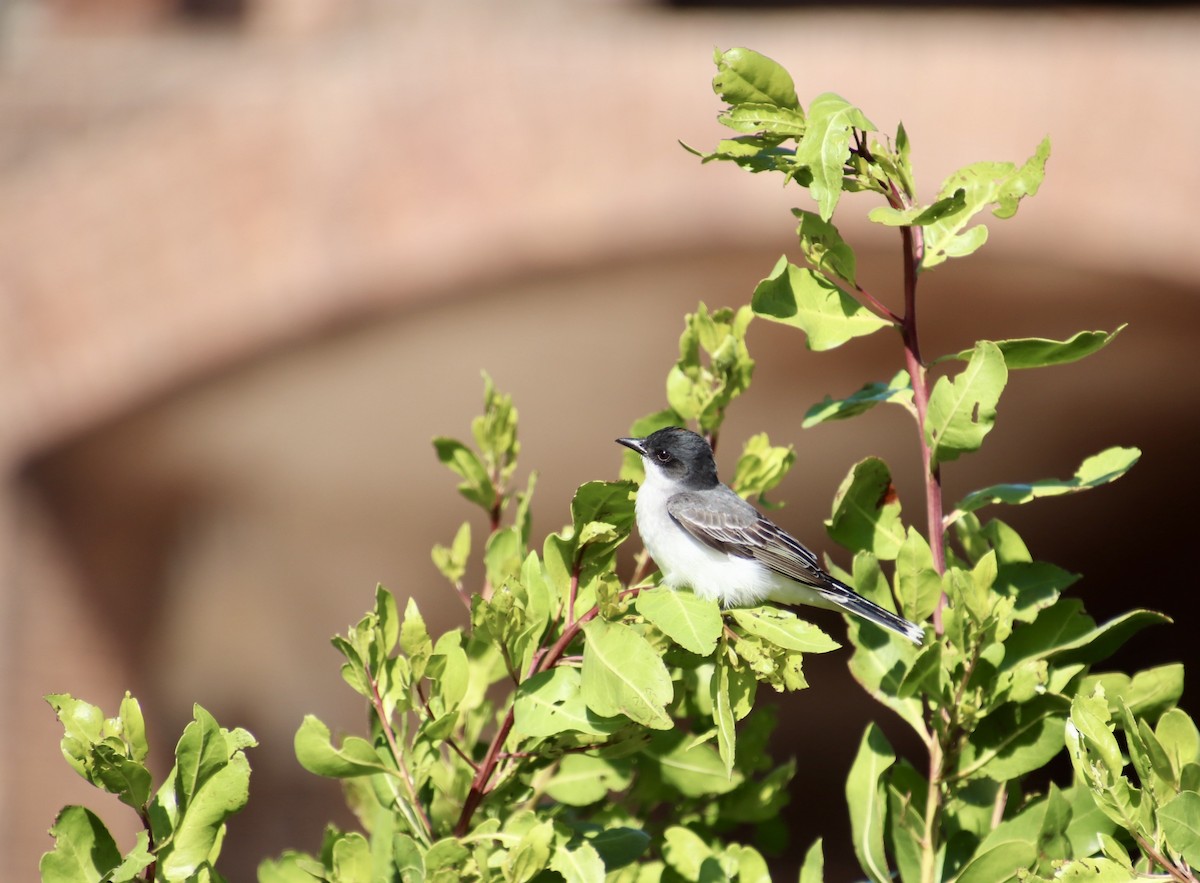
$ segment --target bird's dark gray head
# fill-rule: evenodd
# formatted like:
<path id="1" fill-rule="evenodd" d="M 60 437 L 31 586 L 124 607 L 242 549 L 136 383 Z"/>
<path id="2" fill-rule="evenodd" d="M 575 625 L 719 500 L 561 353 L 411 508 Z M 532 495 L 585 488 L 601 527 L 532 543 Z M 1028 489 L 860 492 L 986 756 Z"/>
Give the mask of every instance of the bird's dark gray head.
<path id="1" fill-rule="evenodd" d="M 713 452 L 709 444 L 702 436 L 681 427 L 669 427 L 657 431 L 644 438 L 624 438 L 616 440 L 640 454 L 646 462 L 648 469 L 656 468 L 666 477 L 691 489 L 704 489 L 714 487 L 719 483 Z"/>

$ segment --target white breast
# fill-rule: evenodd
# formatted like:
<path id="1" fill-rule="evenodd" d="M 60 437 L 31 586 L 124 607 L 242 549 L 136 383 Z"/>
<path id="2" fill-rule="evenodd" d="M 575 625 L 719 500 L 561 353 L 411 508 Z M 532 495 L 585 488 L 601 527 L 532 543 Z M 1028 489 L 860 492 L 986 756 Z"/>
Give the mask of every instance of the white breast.
<path id="1" fill-rule="evenodd" d="M 647 464 L 647 477 L 639 491 L 636 503 L 637 524 L 643 543 L 662 572 L 664 584 L 674 588 L 689 586 L 700 597 L 717 599 L 726 607 L 753 606 L 761 602 L 774 592 L 797 586 L 794 582 L 778 575 L 752 559 L 733 557 L 708 546 L 688 533 L 671 518 L 667 510 L 667 500 L 676 489 L 652 464 Z"/>

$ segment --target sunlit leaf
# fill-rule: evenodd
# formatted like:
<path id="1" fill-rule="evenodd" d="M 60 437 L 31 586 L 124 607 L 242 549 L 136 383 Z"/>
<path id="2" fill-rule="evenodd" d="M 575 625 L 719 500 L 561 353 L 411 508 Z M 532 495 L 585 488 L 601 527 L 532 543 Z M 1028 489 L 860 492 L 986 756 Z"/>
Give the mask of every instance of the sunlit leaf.
<path id="1" fill-rule="evenodd" d="M 646 640 L 629 626 L 595 618 L 584 627 L 586 638 L 582 667 L 582 695 L 588 707 L 602 717 L 624 715 L 637 722 L 654 729 L 670 729 L 674 725 L 664 708 L 674 695 L 671 678 L 661 658 Z"/>
<path id="2" fill-rule="evenodd" d="M 1113 447 L 1086 459 L 1072 477 L 1067 479 L 1045 479 L 1023 484 L 1017 483 L 994 485 L 971 493 L 962 499 L 951 517 L 956 519 L 963 513 L 975 511 L 987 505 L 996 503 L 1022 504 L 1038 498 L 1065 495 L 1097 487 L 1112 482 L 1124 475 L 1140 459 L 1141 451 L 1136 448 Z"/>
<path id="3" fill-rule="evenodd" d="M 878 404 L 888 402 L 900 405 L 913 412 L 913 395 L 910 379 L 907 370 L 901 370 L 887 383 L 876 382 L 868 384 L 845 399 L 836 400 L 827 395 L 823 401 L 809 408 L 805 415 L 802 426 L 808 428 L 824 422 L 849 418 L 866 412 Z"/>
<path id="4" fill-rule="evenodd" d="M 977 450 L 994 424 L 997 404 L 1007 381 L 1007 370 L 1003 357 L 995 344 L 988 341 L 980 341 L 976 345 L 972 358 L 964 370 L 954 378 L 942 377 L 937 380 L 931 393 L 924 427 L 926 439 L 931 451 L 931 466 L 957 459 L 962 454 Z"/>
<path id="5" fill-rule="evenodd" d="M 894 560 L 907 538 L 900 516 L 901 504 L 892 484 L 890 471 L 884 461 L 874 457 L 868 457 L 854 465 L 840 486 L 835 497 L 832 516 L 825 523 L 830 537 L 840 545 L 853 551 L 868 550 L 882 560 Z"/>
<path id="6" fill-rule="evenodd" d="M 891 876 L 884 847 L 884 830 L 886 819 L 886 793 L 882 776 L 895 761 L 895 754 L 881 730 L 873 723 L 867 727 L 847 779 L 845 791 L 850 810 L 853 847 L 862 869 L 874 883 L 890 883 Z"/>

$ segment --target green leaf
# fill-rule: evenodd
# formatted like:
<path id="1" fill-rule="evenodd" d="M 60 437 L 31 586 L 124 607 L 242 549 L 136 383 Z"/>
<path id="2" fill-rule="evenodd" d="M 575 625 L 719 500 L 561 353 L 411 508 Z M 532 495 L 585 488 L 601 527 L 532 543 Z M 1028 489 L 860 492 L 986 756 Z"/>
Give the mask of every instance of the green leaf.
<path id="1" fill-rule="evenodd" d="M 472 434 L 478 448 L 482 454 L 489 474 L 499 477 L 501 485 L 505 484 L 515 468 L 516 460 L 520 450 L 520 444 L 517 440 L 517 427 L 518 415 L 510 396 L 497 391 L 490 376 L 483 371 L 484 388 L 484 413 L 472 421 Z"/>
<path id="2" fill-rule="evenodd" d="M 967 864 L 956 879 L 957 883 L 1003 883 L 1017 878 L 1017 871 L 1031 867 L 1037 861 L 1037 852 L 1033 843 L 1014 841 L 1009 841 L 993 847 L 974 856 Z"/>
<path id="3" fill-rule="evenodd" d="M 755 608 L 734 608 L 727 611 L 737 624 L 748 633 L 756 635 L 769 643 L 788 650 L 806 653 L 825 653 L 836 649 L 841 646 L 815 625 L 799 618 L 792 611 L 771 606 L 764 606 Z"/>
<path id="4" fill-rule="evenodd" d="M 929 786 L 922 776 L 908 763 L 901 761 L 891 772 L 887 786 L 888 808 L 888 838 L 896 868 L 896 879 L 912 883 L 921 879 L 923 857 L 921 845 L 925 825 L 924 812 Z M 938 859 L 935 864 L 942 865 L 942 861 Z"/>
<path id="5" fill-rule="evenodd" d="M 911 667 L 904 674 L 896 690 L 896 698 L 907 699 L 922 693 L 929 693 L 937 695 L 945 680 L 943 662 L 942 643 L 934 642 L 919 649 Z"/>
<path id="6" fill-rule="evenodd" d="M 1140 875 L 1135 875 L 1118 862 L 1105 858 L 1082 858 L 1066 863 L 1054 875 L 1053 880 L 1057 883 L 1124 883 L 1141 879 Z"/>
<path id="7" fill-rule="evenodd" d="M 1099 834 L 1101 849 L 1105 857 L 1116 863 L 1132 879 L 1137 879 L 1128 850 L 1112 836 L 1105 834 Z"/>
<path id="8" fill-rule="evenodd" d="M 785 174 L 787 180 L 795 180 L 803 187 L 811 181 L 811 175 L 807 169 L 796 164 L 794 150 L 779 145 L 779 136 L 764 134 L 755 134 L 720 140 L 715 151 L 710 154 L 704 154 L 680 142 L 683 147 L 694 155 L 701 157 L 702 164 L 713 161 L 729 161 L 752 173 L 775 171 Z"/>
<path id="9" fill-rule="evenodd" d="M 438 570 L 452 583 L 458 584 L 465 574 L 470 554 L 471 540 L 470 522 L 464 522 L 458 530 L 450 546 L 435 545 L 431 554 L 434 563 Z"/>
<path id="10" fill-rule="evenodd" d="M 425 878 L 425 866 L 424 851 L 415 839 L 405 834 L 398 833 L 393 836 L 392 848 L 394 865 L 399 878 L 400 883 L 422 883 Z M 269 883 L 260 879 L 259 883 Z"/>
<path id="11" fill-rule="evenodd" d="M 647 641 L 629 626 L 594 618 L 583 627 L 586 637 L 582 667 L 582 695 L 588 707 L 603 718 L 622 714 L 636 722 L 655 729 L 671 729 L 674 725 L 665 708 L 674 695 L 671 678 L 660 656 Z"/>
<path id="12" fill-rule="evenodd" d="M 808 428 L 824 422 L 849 418 L 864 413 L 880 403 L 891 402 L 902 406 L 914 413 L 912 388 L 910 378 L 906 370 L 901 370 L 887 383 L 878 382 L 867 384 L 847 398 L 838 400 L 826 395 L 823 401 L 809 408 L 802 423 L 803 428 Z"/>
<path id="13" fill-rule="evenodd" d="M 487 539 L 483 558 L 488 582 L 493 588 L 498 588 L 516 576 L 520 569 L 525 555 L 519 527 L 513 526 L 493 531 Z"/>
<path id="14" fill-rule="evenodd" d="M 1055 603 L 1063 590 L 1078 581 L 1079 576 L 1046 562 L 1019 561 L 999 565 L 994 588 L 996 592 L 1013 600 L 1013 616 L 1016 621 L 1032 622 L 1041 610 Z"/>
<path id="15" fill-rule="evenodd" d="M 339 836 L 332 846 L 331 853 L 331 877 L 334 883 L 370 883 L 373 879 L 373 871 L 369 844 L 365 837 L 355 832 L 349 832 Z"/>
<path id="16" fill-rule="evenodd" d="M 742 453 L 737 462 L 730 486 L 744 498 L 757 497 L 758 504 L 773 508 L 764 498 L 764 494 L 778 485 L 790 470 L 795 460 L 795 449 L 791 446 L 772 446 L 766 433 L 759 433 L 749 438 L 744 444 Z"/>
<path id="17" fill-rule="evenodd" d="M 1108 673 L 1092 675 L 1083 679 L 1078 691 L 1090 696 L 1098 682 L 1103 685 L 1111 714 L 1115 714 L 1122 702 L 1128 706 L 1135 716 L 1154 722 L 1177 703 L 1182 695 L 1184 683 L 1184 666 L 1177 663 L 1155 667 L 1138 672 L 1132 678 L 1122 673 Z"/>
<path id="18" fill-rule="evenodd" d="M 725 410 L 731 401 L 747 389 L 752 377 L 755 363 L 749 354 L 745 338 L 754 313 L 745 305 L 735 311 L 727 308 L 710 312 L 702 302 L 696 312 L 685 316 L 685 329 L 680 338 L 678 360 L 668 375 L 666 389 L 667 399 L 673 411 L 687 420 L 695 420 L 703 433 L 715 433 L 722 423 Z"/>
<path id="19" fill-rule="evenodd" d="M 684 880 L 693 881 L 708 880 L 701 877 L 703 864 L 715 857 L 713 851 L 699 835 L 687 828 L 679 826 L 671 826 L 664 832 L 662 852 L 664 859 L 668 865 L 682 876 Z"/>
<path id="20" fill-rule="evenodd" d="M 902 698 L 901 693 L 906 674 L 913 665 L 918 651 L 909 640 L 855 617 L 849 619 L 849 634 L 855 650 L 849 664 L 852 675 L 876 700 L 895 711 L 918 733 L 925 733 L 921 699 L 913 697 Z M 854 558 L 853 583 L 859 594 L 886 608 L 889 603 L 889 592 L 877 558 L 869 552 L 861 552 Z"/>
<path id="21" fill-rule="evenodd" d="M 1097 806 L 1090 789 L 1085 783 L 1077 780 L 1076 784 L 1062 791 L 1070 806 L 1070 819 L 1066 831 L 1072 855 L 1088 855 L 1097 853 L 1101 845 L 1101 836 L 1116 832 L 1116 824 Z"/>
<path id="22" fill-rule="evenodd" d="M 1177 795 L 1160 808 L 1158 816 L 1169 847 L 1183 856 L 1184 860 L 1193 868 L 1200 867 L 1200 794 L 1189 791 Z"/>
<path id="23" fill-rule="evenodd" d="M 886 820 L 886 793 L 883 776 L 886 771 L 895 761 L 895 754 L 883 732 L 872 722 L 866 729 L 846 782 L 846 797 L 849 804 L 854 852 L 864 872 L 876 883 L 890 883 L 890 873 L 884 848 L 884 831 Z"/>
<path id="24" fill-rule="evenodd" d="M 574 848 L 561 848 L 556 850 L 550 862 L 550 869 L 559 873 L 567 883 L 604 883 L 606 867 L 597 851 L 589 843 L 585 842 Z"/>
<path id="25" fill-rule="evenodd" d="M 1112 332 L 1096 331 L 1079 332 L 1067 340 L 1063 341 L 1040 338 L 1025 338 L 996 341 L 1009 370 L 1044 367 L 1071 363 L 1079 360 L 1103 348 L 1128 326 L 1123 324 Z M 971 357 L 973 350 L 966 350 L 946 357 L 966 361 Z"/>
<path id="26" fill-rule="evenodd" d="M 39 868 L 43 883 L 98 883 L 121 862 L 121 856 L 114 840 L 102 821 L 92 811 L 80 806 L 67 806 L 59 814 L 50 832 L 55 841 L 55 848 L 41 857 Z"/>
<path id="27" fill-rule="evenodd" d="M 669 733 L 655 734 L 652 738 L 647 752 L 657 760 L 660 775 L 664 783 L 671 786 L 685 797 L 704 798 L 733 791 L 742 781 L 741 774 L 730 776 L 716 749 L 708 742 L 696 744 L 685 732 L 673 731 Z"/>
<path id="28" fill-rule="evenodd" d="M 484 465 L 476 454 L 459 441 L 443 437 L 436 437 L 433 442 L 438 459 L 463 480 L 456 488 L 464 498 L 490 511 L 497 499 L 497 491 Z"/>
<path id="29" fill-rule="evenodd" d="M 998 782 L 1015 779 L 1045 765 L 1063 748 L 1063 728 L 1070 705 L 1064 697 L 1042 694 L 1026 702 L 1008 702 L 986 716 L 978 725 L 960 758 L 959 776 L 966 777 L 981 773 Z"/>
<path id="30" fill-rule="evenodd" d="M 902 615 L 914 622 L 920 622 L 932 615 L 942 594 L 941 578 L 934 567 L 932 555 L 928 542 L 916 529 L 910 526 L 904 542 L 897 553 L 895 575 L 895 594 L 900 604 Z"/>
<path id="31" fill-rule="evenodd" d="M 966 191 L 960 188 L 949 195 L 936 200 L 928 206 L 915 206 L 905 209 L 899 209 L 888 206 L 880 206 L 873 209 L 868 213 L 868 218 L 873 222 L 892 227 L 907 226 L 924 227 L 960 212 L 966 207 Z"/>
<path id="32" fill-rule="evenodd" d="M 46 694 L 45 699 L 51 705 L 64 729 L 64 736 L 60 743 L 63 756 L 74 770 L 88 781 L 92 781 L 93 746 L 101 741 L 104 722 L 103 712 L 97 707 L 65 694 Z"/>
<path id="33" fill-rule="evenodd" d="M 835 348 L 853 338 L 869 335 L 890 324 L 877 316 L 816 271 L 791 264 L 782 256 L 769 275 L 756 286 L 750 304 L 756 316 L 801 329 L 805 333 L 808 348 L 814 351 L 823 351 Z"/>
<path id="34" fill-rule="evenodd" d="M 212 715 L 198 705 L 194 705 L 194 720 L 186 726 L 176 749 L 176 794 L 179 807 L 184 807 L 203 786 L 226 765 L 230 757 L 229 747 L 221 729 Z"/>
<path id="35" fill-rule="evenodd" d="M 869 550 L 882 560 L 895 560 L 907 537 L 900 517 L 901 505 L 891 481 L 891 475 L 886 463 L 876 457 L 868 457 L 853 466 L 837 491 L 831 518 L 825 522 L 828 533 L 835 542 L 852 551 Z"/>
<path id="36" fill-rule="evenodd" d="M 1200 760 L 1200 734 L 1190 716 L 1181 709 L 1173 709 L 1163 714 L 1155 727 L 1155 734 L 1175 770 L 1182 771 L 1186 765 Z"/>
<path id="37" fill-rule="evenodd" d="M 1093 792 L 1103 797 L 1103 789 L 1111 785 L 1120 778 L 1124 763 L 1120 748 L 1114 736 L 1107 705 L 1102 695 L 1087 696 L 1076 695 L 1072 701 L 1069 720 L 1066 730 L 1066 738 L 1072 761 L 1078 775 L 1092 786 Z M 1112 816 L 1119 822 L 1123 821 L 1122 816 Z"/>
<path id="38" fill-rule="evenodd" d="M 797 232 L 805 258 L 812 267 L 820 273 L 834 276 L 854 287 L 856 283 L 856 257 L 851 247 L 842 237 L 836 226 L 814 213 L 799 209 L 793 209 L 793 213 L 800 221 Z"/>
<path id="39" fill-rule="evenodd" d="M 612 548 L 628 536 L 634 522 L 634 494 L 637 488 L 631 482 L 623 481 L 608 482 L 604 481 L 589 481 L 580 486 L 572 499 L 571 510 L 574 526 L 581 535 L 588 524 L 596 522 L 610 526 L 614 532 L 604 537 Z M 580 539 L 581 545 L 587 541 Z"/>
<path id="40" fill-rule="evenodd" d="M 628 827 L 616 827 L 603 830 L 589 837 L 589 842 L 600 856 L 604 864 L 606 871 L 610 873 L 634 862 L 644 853 L 651 843 L 651 837 L 642 830 Z"/>
<path id="41" fill-rule="evenodd" d="M 1021 198 L 1036 194 L 1044 175 L 1044 167 L 1050 153 L 1050 143 L 1048 139 L 1042 141 L 1034 155 L 1020 168 L 1011 163 L 983 162 L 973 164 L 955 172 L 945 181 L 939 193 L 939 200 L 951 196 L 961 189 L 964 195 L 961 209 L 950 212 L 924 227 L 925 250 L 921 269 L 932 268 L 949 258 L 967 255 L 979 248 L 987 240 L 987 228 L 981 224 L 967 229 L 971 220 L 977 213 L 990 206 L 995 206 L 993 213 L 996 218 L 1005 219 L 1015 214 Z"/>
<path id="42" fill-rule="evenodd" d="M 714 57 L 718 72 L 713 80 L 713 91 L 730 105 L 753 104 L 763 104 L 800 110 L 792 78 L 784 68 L 772 59 L 750 49 L 735 47 L 724 52 L 716 51 Z"/>
<path id="43" fill-rule="evenodd" d="M 852 130 L 874 130 L 874 126 L 861 111 L 836 94 L 824 93 L 813 100 L 808 109 L 807 130 L 796 151 L 796 161 L 811 170 L 812 180 L 809 186 L 810 193 L 818 205 L 820 217 L 826 220 L 831 218 L 841 194 L 845 166 L 850 156 Z"/>
<path id="44" fill-rule="evenodd" d="M 562 666 L 557 666 L 548 671 L 536 674 L 519 685 L 514 703 L 514 731 L 532 738 L 546 738 L 563 732 L 574 731 L 596 735 L 613 733 L 623 722 L 619 719 L 600 718 L 586 706 L 581 690 L 581 676 L 578 669 Z"/>
<path id="45" fill-rule="evenodd" d="M 346 737 L 340 749 L 333 746 L 329 729 L 317 718 L 311 714 L 305 716 L 294 740 L 294 749 L 299 763 L 308 771 L 318 775 L 337 778 L 367 775 L 388 771 L 371 744 L 362 738 L 354 736 Z"/>
<path id="46" fill-rule="evenodd" d="M 731 860 L 736 861 L 736 878 L 739 883 L 771 883 L 770 872 L 765 859 L 759 851 L 750 846 L 738 844 L 728 844 L 725 850 L 723 866 Z"/>
<path id="47" fill-rule="evenodd" d="M 398 642 L 401 649 L 408 658 L 411 665 L 414 680 L 421 679 L 433 651 L 433 646 L 425 623 L 414 598 L 407 599 L 404 617 L 399 629 Z"/>
<path id="48" fill-rule="evenodd" d="M 454 710 L 463 700 L 469 687 L 470 673 L 469 661 L 461 645 L 461 636 L 456 630 L 442 634 L 433 649 L 427 672 L 428 677 L 434 682 L 436 689 L 430 699 L 431 705 L 437 713 L 447 713 Z"/>
<path id="49" fill-rule="evenodd" d="M 292 851 L 286 851 L 276 860 L 269 859 L 261 861 L 257 869 L 257 883 L 313 883 L 326 873 L 324 865 L 305 854 Z M 413 883 L 413 881 L 402 878 L 402 883 Z"/>
<path id="50" fill-rule="evenodd" d="M 665 586 L 640 592 L 636 602 L 638 612 L 670 638 L 685 649 L 700 656 L 707 656 L 712 653 L 722 632 L 722 620 L 719 606 L 714 599 L 702 599 L 688 591 L 675 591 Z"/>
<path id="51" fill-rule="evenodd" d="M 1022 504 L 1038 498 L 1069 494 L 1097 487 L 1114 481 L 1126 473 L 1140 459 L 1141 451 L 1136 448 L 1113 447 L 1086 459 L 1070 479 L 1045 479 L 1023 484 L 1015 483 L 994 485 L 971 493 L 961 500 L 951 518 L 956 519 L 964 513 L 975 511 L 987 505 L 996 503 Z"/>
<path id="52" fill-rule="evenodd" d="M 998 347 L 990 341 L 978 341 L 968 366 L 953 379 L 942 377 L 937 380 L 931 393 L 925 423 L 925 436 L 931 451 L 931 466 L 954 460 L 962 454 L 977 450 L 994 424 L 997 404 L 1007 380 L 1007 369 Z"/>
<path id="53" fill-rule="evenodd" d="M 1001 669 L 1007 670 L 1026 660 L 1051 659 L 1058 665 L 1091 664 L 1108 657 L 1137 632 L 1152 625 L 1170 622 L 1168 617 L 1149 610 L 1133 610 L 1097 627 L 1093 619 L 1082 612 L 1082 602 L 1074 598 L 1064 598 L 1040 612 L 1032 623 L 1017 629 L 1005 643 L 1006 652 Z"/>
<path id="54" fill-rule="evenodd" d="M 434 843 L 425 854 L 425 867 L 430 879 L 434 879 L 433 874 L 440 869 L 457 870 L 470 857 L 470 853 L 466 846 L 456 838 L 446 837 Z"/>
<path id="55" fill-rule="evenodd" d="M 525 833 L 517 847 L 512 850 L 509 872 L 512 883 L 525 883 L 549 866 L 554 835 L 553 821 L 547 820 L 532 827 Z"/>
<path id="56" fill-rule="evenodd" d="M 531 471 L 528 477 L 525 490 L 516 494 L 517 505 L 513 520 L 514 525 L 518 528 L 523 546 L 529 544 L 532 528 L 532 516 L 531 511 L 532 497 L 537 483 L 538 475 L 536 471 Z"/>
<path id="57" fill-rule="evenodd" d="M 131 759 L 140 763 L 144 761 L 149 752 L 144 719 L 139 702 L 127 691 L 120 704 L 119 717 L 122 732 L 121 737 L 129 747 L 129 755 Z"/>
<path id="58" fill-rule="evenodd" d="M 1042 857 L 1052 859 L 1071 854 L 1071 845 L 1066 838 L 1066 830 L 1071 819 L 1071 805 L 1067 798 L 1057 786 L 1051 782 L 1047 796 L 1033 801 L 1019 809 L 1016 814 L 1006 819 L 986 835 L 976 851 L 980 854 L 1000 844 L 1014 841 L 1032 844 Z"/>
<path id="59" fill-rule="evenodd" d="M 818 838 L 809 849 L 805 856 L 799 875 L 799 883 L 824 883 L 824 867 L 823 844 L 822 839 Z"/>
<path id="60" fill-rule="evenodd" d="M 598 757 L 582 754 L 568 754 L 561 759 L 556 775 L 546 784 L 546 793 L 555 800 L 570 806 L 585 806 L 604 799 L 610 791 L 619 791 L 629 786 L 631 779 L 628 770 L 614 762 Z"/>
<path id="61" fill-rule="evenodd" d="M 104 790 L 114 794 L 125 804 L 139 810 L 146 804 L 149 798 L 153 780 L 149 771 L 142 763 L 127 758 L 122 751 L 115 749 L 107 740 L 93 747 L 93 782 Z"/>
<path id="62" fill-rule="evenodd" d="M 1121 615 L 1073 640 L 1059 646 L 1048 655 L 1058 666 L 1082 663 L 1091 664 L 1109 657 L 1131 637 L 1143 629 L 1153 625 L 1171 623 L 1171 619 L 1160 613 L 1148 610 L 1133 610 Z"/>
<path id="63" fill-rule="evenodd" d="M 732 777 L 736 754 L 736 717 L 733 706 L 735 701 L 731 695 L 731 681 L 739 683 L 734 677 L 730 661 L 723 645 L 722 650 L 716 657 L 716 669 L 710 681 L 710 696 L 713 720 L 717 731 L 718 754 L 725 768 L 727 776 Z M 750 684 L 756 683 L 751 677 Z"/>
<path id="64" fill-rule="evenodd" d="M 229 759 L 228 763 L 207 778 L 192 796 L 182 815 L 175 825 L 169 849 L 159 856 L 161 872 L 167 880 L 188 878 L 204 863 L 215 861 L 224 835 L 224 824 L 228 817 L 243 808 L 248 799 L 250 768 L 243 754 L 238 751 Z"/>
<path id="65" fill-rule="evenodd" d="M 790 107 L 781 107 L 768 103 L 741 103 L 724 111 L 717 117 L 720 123 L 736 131 L 748 134 L 761 133 L 778 138 L 798 138 L 804 134 L 805 120 L 803 113 Z"/>

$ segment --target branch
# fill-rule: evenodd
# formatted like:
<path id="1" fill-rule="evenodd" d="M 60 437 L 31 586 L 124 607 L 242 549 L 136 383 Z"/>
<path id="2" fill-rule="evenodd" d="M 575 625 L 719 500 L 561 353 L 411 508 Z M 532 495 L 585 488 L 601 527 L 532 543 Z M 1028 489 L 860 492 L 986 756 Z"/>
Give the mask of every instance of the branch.
<path id="1" fill-rule="evenodd" d="M 900 230 L 902 240 L 904 281 L 905 309 L 901 330 L 905 351 L 905 360 L 912 384 L 926 496 L 928 535 L 934 566 L 939 575 L 945 573 L 945 556 L 943 504 L 940 468 L 933 464 L 931 451 L 925 435 L 925 426 L 929 400 L 929 387 L 925 366 L 920 353 L 916 300 L 917 272 L 924 253 L 924 236 L 922 227 L 902 226 Z M 942 612 L 947 599 L 943 591 L 933 615 L 935 633 L 940 637 L 943 633 Z M 889 201 L 895 208 L 907 208 L 908 200 L 893 181 Z"/>
<path id="2" fill-rule="evenodd" d="M 1179 883 L 1198 883 L 1191 870 L 1186 864 L 1182 866 L 1176 864 L 1165 856 L 1140 834 L 1135 833 L 1134 837 L 1139 846 L 1148 858 L 1163 868 L 1171 878 Z"/>
<path id="3" fill-rule="evenodd" d="M 148 837 L 148 842 L 147 846 L 149 854 L 154 855 L 156 850 L 155 840 L 152 825 L 147 806 L 143 804 L 137 811 Z M 143 878 L 148 883 L 154 883 L 156 876 L 156 859 L 145 868 Z"/>
<path id="4" fill-rule="evenodd" d="M 474 770 L 478 771 L 478 766 L 457 743 L 452 734 L 448 735 L 445 740 L 452 750 Z M 435 716 L 422 688 L 420 683 L 418 682 L 416 689 L 417 694 L 430 720 L 434 720 Z"/>
<path id="5" fill-rule="evenodd" d="M 371 702 L 384 734 L 393 758 L 407 790 L 410 804 L 417 814 L 420 824 L 414 832 L 423 836 L 427 843 L 432 843 L 432 826 L 423 806 L 417 796 L 415 786 L 398 746 L 378 688 L 378 683 L 369 667 L 363 667 L 371 689 Z"/>
<path id="6" fill-rule="evenodd" d="M 860 285 L 855 283 L 854 287 L 857 292 L 865 302 L 868 307 L 872 309 L 883 318 L 897 326 L 901 326 L 903 322 L 902 318 L 898 316 L 884 304 L 876 298 Z"/>
<path id="7" fill-rule="evenodd" d="M 514 724 L 515 703 L 509 705 L 507 712 L 492 740 L 483 761 L 478 767 L 454 830 L 455 837 L 463 837 L 469 830 L 471 819 L 485 796 L 491 789 L 490 781 L 503 754 L 502 750 Z M 547 671 L 558 663 L 568 647 L 586 623 L 595 618 L 600 613 L 600 606 L 596 605 L 577 619 L 567 625 L 558 639 L 544 654 L 536 654 L 530 668 L 529 676 Z M 639 593 L 641 588 L 625 589 L 617 596 L 621 599 Z"/>

